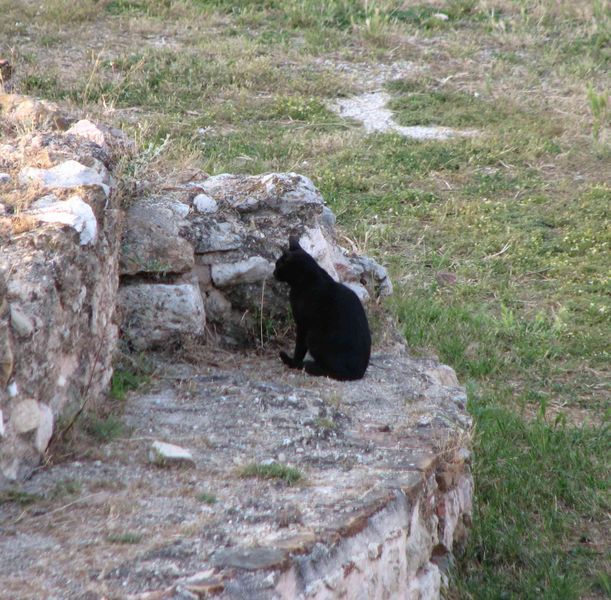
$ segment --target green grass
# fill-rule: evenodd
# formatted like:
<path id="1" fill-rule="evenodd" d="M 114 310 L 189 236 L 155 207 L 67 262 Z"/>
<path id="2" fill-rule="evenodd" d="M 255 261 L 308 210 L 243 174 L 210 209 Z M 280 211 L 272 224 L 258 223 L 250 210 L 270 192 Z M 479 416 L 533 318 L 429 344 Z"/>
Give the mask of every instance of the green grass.
<path id="1" fill-rule="evenodd" d="M 125 532 L 118 534 L 110 534 L 105 538 L 109 543 L 116 544 L 138 544 L 143 540 L 143 535 L 131 532 Z"/>
<path id="2" fill-rule="evenodd" d="M 608 541 L 609 527 L 597 524 L 601 514 L 608 510 L 608 469 L 610 462 L 608 421 L 604 427 L 572 427 L 562 420 L 550 424 L 540 419 L 525 421 L 509 409 L 499 407 L 497 398 L 471 390 L 470 409 L 477 421 L 474 474 L 478 483 L 472 536 L 466 555 L 461 560 L 462 576 L 455 581 L 464 596 L 476 598 L 578 598 L 588 587 L 595 591 L 604 580 L 604 563 L 599 563 L 602 546 Z"/>
<path id="3" fill-rule="evenodd" d="M 114 369 L 110 387 L 110 394 L 113 399 L 121 401 L 125 400 L 128 392 L 136 389 L 148 381 L 148 375 L 146 371 L 141 369 L 131 369 L 118 367 Z"/>
<path id="4" fill-rule="evenodd" d="M 198 493 L 196 497 L 197 500 L 206 504 L 211 505 L 215 504 L 217 501 L 217 497 L 212 494 L 204 492 L 200 493 Z"/>
<path id="5" fill-rule="evenodd" d="M 275 479 L 280 480 L 290 485 L 292 485 L 303 480 L 303 476 L 301 472 L 294 468 L 274 462 L 270 464 L 263 464 L 251 463 L 240 470 L 240 477 L 254 477 L 262 479 Z"/>
<path id="6" fill-rule="evenodd" d="M 8 489 L 0 493 L 0 505 L 8 503 L 14 503 L 20 506 L 27 506 L 42 500 L 42 497 L 36 494 L 14 489 Z"/>
<path id="7" fill-rule="evenodd" d="M 48 494 L 49 499 L 54 500 L 63 500 L 67 498 L 80 495 L 82 491 L 82 485 L 79 481 L 72 479 L 64 479 L 56 482 Z"/>
<path id="8" fill-rule="evenodd" d="M 122 420 L 116 415 L 111 414 L 103 418 L 94 416 L 93 415 L 85 419 L 84 426 L 85 431 L 95 440 L 103 443 L 107 443 L 124 434 L 126 429 Z"/>
<path id="9" fill-rule="evenodd" d="M 573 598 L 609 596 L 608 396 L 607 385 L 610 345 L 609 211 L 611 194 L 608 103 L 611 17 L 608 2 L 454 0 L 448 3 L 333 0 L 119 0 L 85 3 L 68 19 L 57 18 L 67 0 L 48 0 L 40 11 L 28 3 L 0 0 L 0 52 L 14 49 L 19 75 L 18 90 L 74 103 L 90 115 L 102 114 L 137 137 L 141 154 L 128 168 L 138 180 L 150 165 L 163 174 L 191 165 L 210 173 L 235 172 L 298 171 L 313 178 L 336 213 L 343 230 L 362 250 L 378 257 L 392 272 L 396 291 L 389 303 L 414 354 L 435 354 L 454 367 L 469 389 L 469 407 L 474 417 L 476 503 L 472 541 L 452 572 L 452 598 Z M 359 128 L 329 111 L 329 101 L 366 89 L 366 80 L 326 61 L 353 66 L 406 61 L 422 69 L 386 86 L 397 121 L 404 125 L 438 124 L 481 131 L 477 138 L 417 143 L 391 134 L 361 135 Z M 250 465 L 242 475 L 296 482 L 300 472 L 277 465 Z M 106 31 L 105 52 L 100 56 L 77 53 L 99 29 Z M 138 381 L 128 370 L 113 377 L 113 395 L 121 399 Z M 98 436 L 114 435 L 111 422 L 97 425 Z M 457 277 L 455 283 L 443 283 L 445 271 Z"/>

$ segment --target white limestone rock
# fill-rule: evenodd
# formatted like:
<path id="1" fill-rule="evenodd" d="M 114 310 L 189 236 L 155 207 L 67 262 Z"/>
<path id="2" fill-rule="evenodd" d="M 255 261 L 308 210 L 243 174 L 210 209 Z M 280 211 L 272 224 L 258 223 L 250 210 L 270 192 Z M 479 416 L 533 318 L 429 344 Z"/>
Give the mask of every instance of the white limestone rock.
<path id="1" fill-rule="evenodd" d="M 194 250 L 196 254 L 203 254 L 215 252 L 223 252 L 231 250 L 238 250 L 243 246 L 244 240 L 244 233 L 243 229 L 239 224 L 232 221 L 220 222 L 205 222 L 201 223 L 194 221 L 192 224 L 192 229 L 194 240 Z"/>
<path id="2" fill-rule="evenodd" d="M 448 387 L 461 387 L 456 374 L 456 373 L 452 367 L 442 364 L 426 371 L 426 375 L 436 384 Z"/>
<path id="3" fill-rule="evenodd" d="M 146 197 L 138 200 L 130 206 L 127 212 L 124 232 L 122 240 L 120 258 L 120 274 L 153 273 L 167 272 L 172 273 L 183 273 L 188 271 L 194 266 L 194 250 L 192 245 L 180 235 L 181 228 L 187 224 L 184 218 L 189 211 L 189 207 L 183 203 L 168 199 Z"/>
<path id="4" fill-rule="evenodd" d="M 40 199 L 32 204 L 28 213 L 34 216 L 40 221 L 47 222 L 63 223 L 68 225 L 75 229 L 80 235 L 80 245 L 88 245 L 97 241 L 98 227 L 96 217 L 90 205 L 83 201 L 81 197 L 77 195 L 72 196 L 66 200 L 58 200 L 56 196 L 51 194 Z"/>
<path id="5" fill-rule="evenodd" d="M 434 564 L 429 562 L 423 567 L 411 581 L 407 593 L 407 598 L 417 600 L 439 600 L 441 591 L 441 574 L 439 568 Z"/>
<path id="6" fill-rule="evenodd" d="M 183 284 L 175 285 L 138 283 L 140 284 L 125 285 L 119 289 L 118 303 L 122 316 L 122 328 L 124 336 L 139 350 L 158 346 L 180 335 L 203 335 L 205 324 L 205 309 L 198 284 Z"/>
<path id="7" fill-rule="evenodd" d="M 253 283 L 262 281 L 272 275 L 274 269 L 274 265 L 263 257 L 257 256 L 253 256 L 248 259 L 234 263 L 212 265 L 211 272 L 212 279 L 215 285 L 219 287 L 224 287 L 241 283 Z"/>
<path id="8" fill-rule="evenodd" d="M 160 466 L 180 465 L 189 466 L 196 466 L 192 454 L 189 450 L 173 444 L 159 441 L 154 441 L 149 452 L 149 460 L 154 464 Z"/>
<path id="9" fill-rule="evenodd" d="M 263 208 L 276 210 L 285 215 L 314 208 L 317 213 L 321 213 L 324 202 L 321 194 L 310 179 L 301 174 L 292 173 L 273 173 L 257 176 L 251 176 L 224 174 L 210 177 L 199 185 L 203 191 L 217 201 L 221 200 L 241 212 L 251 212 Z"/>
<path id="10" fill-rule="evenodd" d="M 45 404 L 39 403 L 40 417 L 40 421 L 37 428 L 34 442 L 36 449 L 43 454 L 47 447 L 53 433 L 54 419 L 53 413 L 50 407 Z"/>
<path id="11" fill-rule="evenodd" d="M 98 145 L 112 155 L 128 156 L 134 153 L 136 149 L 135 143 L 130 139 L 119 129 L 102 124 L 98 124 L 86 119 L 82 119 L 72 125 L 66 132 L 67 135 L 74 135 L 85 139 Z"/>
<path id="12" fill-rule="evenodd" d="M 11 427 L 17 434 L 26 433 L 35 429 L 39 426 L 41 419 L 41 415 L 38 402 L 31 399 L 21 400 L 13 409 L 12 408 L 10 422 Z"/>
<path id="13" fill-rule="evenodd" d="M 34 332 L 34 324 L 32 319 L 24 313 L 21 308 L 14 304 L 10 304 L 9 308 L 10 312 L 11 325 L 16 334 L 20 337 L 29 337 Z"/>
<path id="14" fill-rule="evenodd" d="M 202 193 L 196 196 L 193 200 L 193 205 L 198 212 L 208 214 L 214 213 L 218 211 L 218 206 L 217 202 L 213 198 L 206 194 Z"/>
<path id="15" fill-rule="evenodd" d="M 102 147 L 106 144 L 105 136 L 102 130 L 92 122 L 86 119 L 82 119 L 71 126 L 66 132 L 66 134 L 73 134 L 93 142 Z"/>
<path id="16" fill-rule="evenodd" d="M 19 180 L 22 185 L 34 183 L 40 185 L 45 189 L 62 189 L 90 185 L 100 186 L 108 197 L 111 189 L 111 180 L 107 168 L 100 162 L 93 159 L 95 167 L 88 167 L 74 160 L 69 160 L 49 169 L 43 169 L 32 167 L 25 167 L 20 171 Z"/>
<path id="17" fill-rule="evenodd" d="M 331 244 L 323 234 L 319 227 L 313 227 L 311 228 L 306 228 L 299 240 L 300 246 L 317 261 L 317 263 L 331 275 L 335 280 L 340 280 L 336 266 L 344 262 L 344 258 L 337 246 Z"/>

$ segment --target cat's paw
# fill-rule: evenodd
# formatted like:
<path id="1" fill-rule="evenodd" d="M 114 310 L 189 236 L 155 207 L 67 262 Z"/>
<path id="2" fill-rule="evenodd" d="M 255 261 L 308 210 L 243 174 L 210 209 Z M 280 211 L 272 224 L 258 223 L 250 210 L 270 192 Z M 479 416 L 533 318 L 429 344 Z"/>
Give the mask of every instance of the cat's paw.
<path id="1" fill-rule="evenodd" d="M 283 363 L 288 366 L 292 368 L 294 368 L 294 361 L 286 352 L 282 351 L 279 354 L 279 355 Z"/>

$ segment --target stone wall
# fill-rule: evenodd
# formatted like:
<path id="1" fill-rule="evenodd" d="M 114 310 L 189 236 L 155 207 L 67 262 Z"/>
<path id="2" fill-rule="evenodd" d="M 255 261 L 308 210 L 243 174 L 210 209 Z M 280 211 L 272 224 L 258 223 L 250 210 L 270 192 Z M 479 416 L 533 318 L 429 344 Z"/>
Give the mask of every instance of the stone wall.
<path id="1" fill-rule="evenodd" d="M 363 301 L 393 291 L 385 270 L 370 258 L 349 255 L 336 244 L 335 217 L 309 178 L 293 173 L 273 173 L 259 176 L 219 175 L 185 183 L 166 181 L 160 189 L 144 182 L 138 195 L 117 201 L 116 163 L 133 153 L 133 144 L 119 131 L 84 120 L 75 122 L 52 103 L 16 95 L 0 94 L 0 124 L 6 135 L 0 150 L 0 376 L 0 486 L 27 476 L 40 461 L 59 420 L 102 396 L 112 375 L 111 361 L 120 333 L 127 346 L 138 351 L 159 347 L 185 336 L 214 334 L 217 342 L 251 347 L 263 326 L 284 319 L 288 313 L 286 289 L 272 279 L 274 263 L 287 244 L 289 234 L 298 234 L 302 245 L 336 278 L 351 286 Z"/>
<path id="2" fill-rule="evenodd" d="M 276 321 L 287 316 L 286 289 L 271 277 L 275 261 L 287 246 L 289 234 L 299 234 L 302 247 L 312 254 L 331 275 L 350 286 L 363 301 L 391 293 L 392 286 L 385 270 L 372 259 L 349 255 L 336 244 L 335 217 L 310 179 L 295 173 L 272 173 L 259 176 L 219 175 L 186 184 L 171 183 L 166 191 L 153 192 L 136 200 L 127 211 L 120 270 L 122 284 L 120 294 L 124 335 L 136 349 L 144 349 L 165 343 L 180 333 L 202 334 L 207 323 L 224 343 L 249 345 L 258 334 L 262 322 Z"/>
<path id="3" fill-rule="evenodd" d="M 120 232 L 120 212 L 116 207 L 113 173 L 120 146 L 124 152 L 130 145 L 119 132 L 98 128 L 84 120 L 63 132 L 57 128 L 69 126 L 69 120 L 53 105 L 18 96 L 2 95 L 0 99 L 2 126 L 5 133 L 0 151 L 0 488 L 29 475 L 40 462 L 60 417 L 77 411 L 86 398 L 96 399 L 106 391 L 112 372 L 111 362 L 118 335 L 115 313 Z M 31 132 L 18 135 L 25 128 Z"/>

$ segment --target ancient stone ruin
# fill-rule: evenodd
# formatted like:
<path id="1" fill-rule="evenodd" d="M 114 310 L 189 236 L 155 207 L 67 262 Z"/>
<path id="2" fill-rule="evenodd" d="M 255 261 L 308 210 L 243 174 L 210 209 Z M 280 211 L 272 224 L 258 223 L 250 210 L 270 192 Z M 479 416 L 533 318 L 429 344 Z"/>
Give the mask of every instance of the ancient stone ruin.
<path id="1" fill-rule="evenodd" d="M 379 337 L 366 378 L 360 382 L 335 382 L 288 371 L 263 346 L 266 329 L 287 321 L 287 291 L 270 276 L 290 233 L 337 279 L 349 285 L 366 304 L 393 292 L 386 270 L 371 258 L 350 254 L 338 244 L 335 217 L 310 179 L 295 173 L 272 173 L 256 176 L 199 174 L 187 181 L 166 181 L 161 185 L 130 186 L 121 167 L 136 151 L 123 132 L 89 121 L 72 119 L 51 103 L 5 93 L 0 99 L 0 491 L 19 490 L 45 499 L 56 481 L 71 477 L 87 492 L 64 508 L 40 509 L 36 522 L 19 516 L 9 504 L 0 539 L 0 587 L 23 599 L 58 592 L 64 597 L 201 598 L 311 598 L 438 597 L 453 550 L 463 542 L 470 522 L 472 485 L 465 394 L 450 367 L 411 358 L 390 321 Z M 166 349 L 163 355 L 151 354 L 159 376 L 147 391 L 133 393 L 125 407 L 124 421 L 134 435 L 91 450 L 88 458 L 41 469 L 51 437 L 82 413 L 105 401 L 117 345 L 139 352 Z M 199 367 L 170 358 L 166 350 L 188 339 L 198 343 Z M 295 469 L 299 483 L 248 477 L 266 464 Z M 145 546 L 116 546 L 117 531 L 134 531 Z M 215 489 L 216 506 L 201 509 L 201 489 Z M 32 569 L 27 590 L 13 568 L 26 562 Z M 96 550 L 85 560 L 81 547 L 88 539 Z M 57 536 L 63 552 L 53 554 Z"/>

